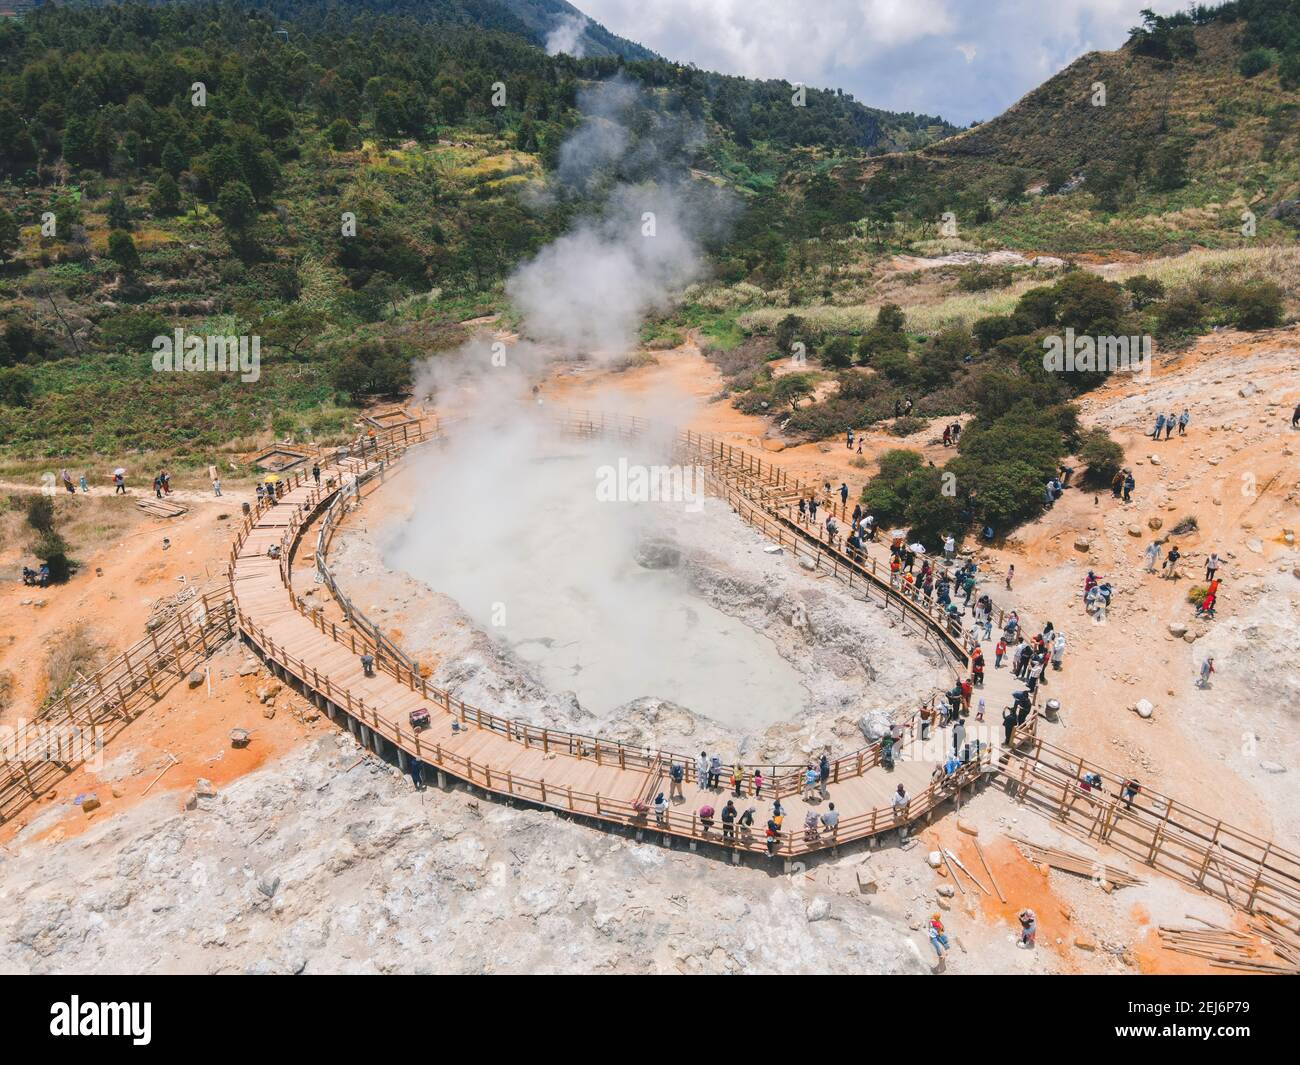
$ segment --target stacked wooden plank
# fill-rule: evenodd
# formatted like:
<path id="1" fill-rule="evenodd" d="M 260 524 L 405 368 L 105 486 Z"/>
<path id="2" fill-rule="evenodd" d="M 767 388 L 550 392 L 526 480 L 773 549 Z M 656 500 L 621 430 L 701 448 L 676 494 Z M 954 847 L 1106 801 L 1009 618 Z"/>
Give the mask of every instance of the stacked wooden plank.
<path id="1" fill-rule="evenodd" d="M 1012 836 L 1013 840 L 1029 860 L 1052 868 L 1112 884 L 1116 887 L 1126 887 L 1141 884 L 1142 880 L 1115 866 L 1107 865 L 1094 857 L 1082 856 L 1059 849 L 1041 846 L 1024 839 Z"/>
<path id="2" fill-rule="evenodd" d="M 1162 927 L 1158 930 L 1163 946 L 1174 951 L 1205 959 L 1213 967 L 1265 973 L 1287 974 L 1300 971 L 1294 963 L 1281 956 L 1273 945 L 1256 934 L 1211 927 Z"/>
<path id="3" fill-rule="evenodd" d="M 1252 930 L 1270 943 L 1275 954 L 1284 961 L 1300 971 L 1300 932 L 1265 913 L 1257 913 L 1248 920 L 1248 925 Z"/>
<path id="4" fill-rule="evenodd" d="M 170 500 L 153 497 L 145 497 L 137 500 L 136 504 L 138 508 L 158 517 L 170 518 L 179 516 L 187 513 L 188 507 Z"/>

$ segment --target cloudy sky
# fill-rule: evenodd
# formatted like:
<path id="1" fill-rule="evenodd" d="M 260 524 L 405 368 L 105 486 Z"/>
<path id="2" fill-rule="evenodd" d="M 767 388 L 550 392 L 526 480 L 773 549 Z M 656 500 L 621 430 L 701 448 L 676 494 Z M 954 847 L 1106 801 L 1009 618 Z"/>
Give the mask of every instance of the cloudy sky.
<path id="1" fill-rule="evenodd" d="M 728 73 L 800 81 L 811 86 L 845 89 L 863 103 L 892 110 L 937 114 L 957 124 L 989 119 L 1084 52 L 1113 49 L 1123 42 L 1145 6 L 1164 14 L 1186 7 L 1186 0 L 584 0 L 575 4 L 613 32 L 638 42 L 669 58 Z"/>

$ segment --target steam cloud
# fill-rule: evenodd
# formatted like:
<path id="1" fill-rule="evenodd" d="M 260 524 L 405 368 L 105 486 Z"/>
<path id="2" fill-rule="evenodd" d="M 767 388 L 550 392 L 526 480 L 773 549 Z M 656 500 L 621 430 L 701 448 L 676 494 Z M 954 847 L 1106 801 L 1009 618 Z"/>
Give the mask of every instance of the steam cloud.
<path id="1" fill-rule="evenodd" d="M 581 38 L 590 22 L 585 15 L 575 12 L 564 17 L 548 34 L 545 43 L 546 53 L 551 56 L 563 53 L 571 55 L 575 58 L 582 58 L 585 53 L 585 45 Z"/>

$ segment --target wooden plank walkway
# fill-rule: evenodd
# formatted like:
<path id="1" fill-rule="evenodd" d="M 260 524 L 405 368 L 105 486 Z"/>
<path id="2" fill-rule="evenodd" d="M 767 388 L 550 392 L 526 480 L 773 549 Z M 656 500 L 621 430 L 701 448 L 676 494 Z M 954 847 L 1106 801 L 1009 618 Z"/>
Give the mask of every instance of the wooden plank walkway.
<path id="1" fill-rule="evenodd" d="M 410 758 L 494 792 L 625 825 L 694 840 L 721 841 L 722 825 L 704 826 L 698 811 L 712 805 L 718 817 L 730 797 L 741 811 L 754 807 L 755 831 L 732 841 L 733 850 L 764 851 L 763 833 L 772 800 L 779 797 L 785 810 L 783 831 L 774 852 L 787 857 L 890 830 L 925 815 L 980 777 L 980 764 L 973 762 L 942 784 L 933 784 L 933 747 L 905 743 L 891 771 L 875 765 L 875 747 L 837 760 L 825 796 L 802 797 L 797 766 L 747 766 L 741 795 L 700 786 L 691 756 L 647 750 L 506 721 L 459 702 L 384 655 L 366 638 L 305 612 L 285 583 L 286 562 L 313 516 L 327 504 L 331 495 L 297 475 L 276 505 L 261 508 L 246 522 L 232 555 L 231 583 L 241 630 L 283 676 L 295 679 L 326 711 L 340 715 L 372 746 L 395 745 L 403 762 Z M 670 795 L 668 766 L 677 760 L 687 776 L 682 794 L 674 797 L 661 821 L 649 807 L 658 791 Z M 824 814 L 833 802 L 841 820 L 835 835 L 804 833 L 806 814 Z M 416 733 L 409 724 L 412 710 L 430 710 L 431 726 Z M 359 654 L 370 651 L 380 664 L 370 677 L 363 670 Z M 892 802 L 897 786 L 902 783 L 910 802 L 897 812 Z M 758 796 L 753 795 L 753 773 L 757 767 L 766 778 Z M 267 553 L 274 544 L 281 548 L 279 560 Z M 356 472 L 340 477 L 341 489 Z"/>

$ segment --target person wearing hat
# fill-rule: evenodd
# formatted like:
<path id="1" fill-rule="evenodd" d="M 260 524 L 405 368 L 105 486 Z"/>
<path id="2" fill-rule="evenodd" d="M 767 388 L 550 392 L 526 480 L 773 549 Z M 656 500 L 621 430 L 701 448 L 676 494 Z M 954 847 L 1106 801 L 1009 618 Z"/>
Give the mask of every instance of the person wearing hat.
<path id="1" fill-rule="evenodd" d="M 653 807 L 657 823 L 661 825 L 665 824 L 668 804 L 663 793 L 659 792 L 655 797 Z"/>

